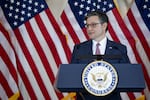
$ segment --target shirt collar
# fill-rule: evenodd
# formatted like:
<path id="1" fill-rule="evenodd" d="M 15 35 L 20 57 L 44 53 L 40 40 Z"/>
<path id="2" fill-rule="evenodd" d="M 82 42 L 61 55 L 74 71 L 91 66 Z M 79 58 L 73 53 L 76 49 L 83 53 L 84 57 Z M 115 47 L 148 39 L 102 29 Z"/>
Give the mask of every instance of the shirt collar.
<path id="1" fill-rule="evenodd" d="M 104 45 L 106 45 L 107 41 L 107 38 L 105 36 L 99 43 L 101 46 Z M 95 45 L 96 45 L 98 42 L 94 40 L 92 40 L 94 46 Z"/>

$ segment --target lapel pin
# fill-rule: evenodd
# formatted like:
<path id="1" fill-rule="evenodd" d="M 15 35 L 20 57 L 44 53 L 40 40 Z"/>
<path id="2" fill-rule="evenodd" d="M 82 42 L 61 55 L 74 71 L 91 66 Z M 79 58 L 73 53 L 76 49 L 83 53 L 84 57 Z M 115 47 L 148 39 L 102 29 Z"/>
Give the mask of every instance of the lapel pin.
<path id="1" fill-rule="evenodd" d="M 109 47 L 109 49 L 112 49 L 112 47 Z"/>

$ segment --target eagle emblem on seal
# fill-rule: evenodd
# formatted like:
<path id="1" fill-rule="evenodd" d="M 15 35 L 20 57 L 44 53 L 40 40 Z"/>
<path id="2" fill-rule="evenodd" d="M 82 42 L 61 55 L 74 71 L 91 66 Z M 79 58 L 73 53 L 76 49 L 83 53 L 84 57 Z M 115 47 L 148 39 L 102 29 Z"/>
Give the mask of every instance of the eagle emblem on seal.
<path id="1" fill-rule="evenodd" d="M 83 85 L 88 92 L 96 96 L 104 96 L 109 94 L 116 88 L 118 81 L 118 77 L 117 72 L 113 66 L 107 62 L 103 61 L 95 61 L 93 62 L 92 62 L 85 67 L 82 74 L 82 81 Z"/>
<path id="2" fill-rule="evenodd" d="M 108 77 L 107 79 L 108 73 L 98 72 L 100 73 L 93 74 L 95 73 L 91 73 L 91 74 L 93 81 L 91 81 L 91 85 L 96 86 L 99 88 L 105 87 L 107 83 L 107 81 Z"/>

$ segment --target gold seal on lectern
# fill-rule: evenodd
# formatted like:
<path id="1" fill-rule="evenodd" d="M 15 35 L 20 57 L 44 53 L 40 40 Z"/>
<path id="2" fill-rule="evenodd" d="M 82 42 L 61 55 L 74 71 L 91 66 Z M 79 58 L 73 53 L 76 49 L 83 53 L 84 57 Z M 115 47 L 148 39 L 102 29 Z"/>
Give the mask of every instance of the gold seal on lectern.
<path id="1" fill-rule="evenodd" d="M 117 73 L 115 69 L 112 65 L 107 62 L 103 61 L 95 61 L 87 65 L 83 71 L 82 76 L 82 81 L 83 85 L 88 92 L 96 96 L 105 96 L 113 92 L 117 85 L 118 81 L 118 77 Z"/>

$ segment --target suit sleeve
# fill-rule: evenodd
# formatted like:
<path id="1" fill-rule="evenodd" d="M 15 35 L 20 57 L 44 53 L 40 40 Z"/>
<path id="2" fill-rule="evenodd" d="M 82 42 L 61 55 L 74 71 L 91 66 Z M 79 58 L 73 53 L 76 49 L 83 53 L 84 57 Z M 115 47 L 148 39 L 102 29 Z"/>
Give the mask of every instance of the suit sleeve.
<path id="1" fill-rule="evenodd" d="M 122 48 L 121 52 L 122 50 L 122 59 L 120 63 L 130 63 L 130 61 L 127 54 L 127 50 L 126 46 L 123 45 Z"/>

